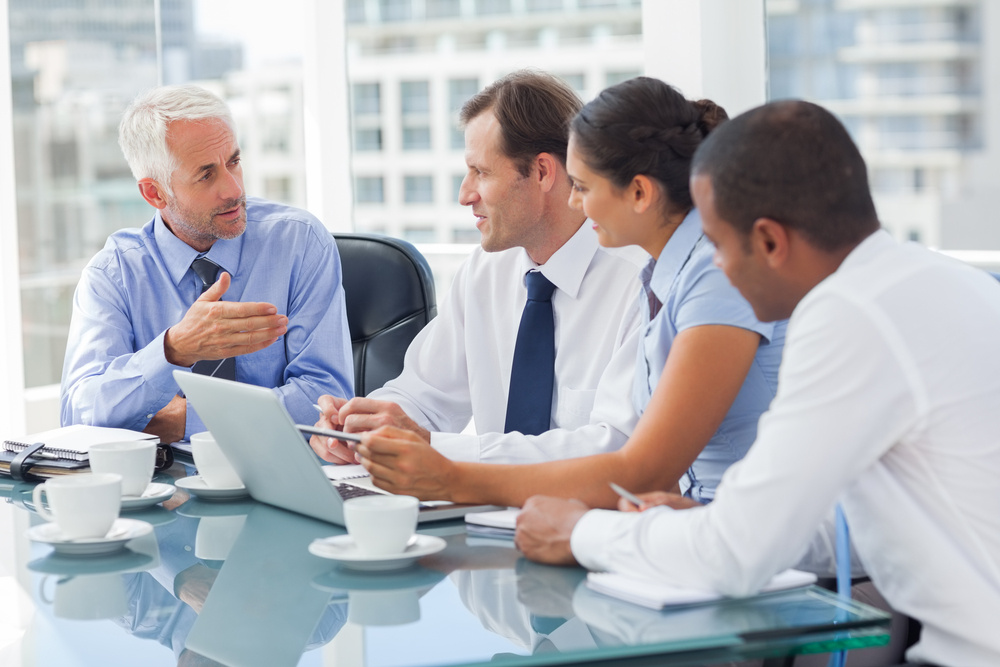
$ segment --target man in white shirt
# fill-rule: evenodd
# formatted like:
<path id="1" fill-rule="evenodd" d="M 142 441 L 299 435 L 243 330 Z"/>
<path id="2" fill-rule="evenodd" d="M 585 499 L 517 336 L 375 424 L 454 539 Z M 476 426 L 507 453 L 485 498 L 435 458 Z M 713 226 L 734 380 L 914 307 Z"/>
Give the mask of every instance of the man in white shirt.
<path id="1" fill-rule="evenodd" d="M 513 463 L 541 461 L 612 451 L 623 446 L 638 419 L 629 399 L 637 351 L 639 264 L 620 252 L 601 248 L 583 213 L 569 208 L 570 182 L 565 166 L 569 122 L 581 106 L 576 94 L 558 78 L 536 72 L 520 70 L 493 83 L 466 103 L 460 115 L 465 128 L 467 172 L 459 192 L 460 204 L 471 206 L 483 241 L 459 271 L 436 317 L 409 346 L 402 375 L 363 399 L 320 398 L 324 413 L 317 425 L 359 433 L 390 425 L 389 433 L 405 440 L 411 451 L 423 456 L 418 472 L 432 478 L 445 459 Z M 537 270 L 556 287 L 552 297 L 555 354 L 551 414 L 542 418 L 549 430 L 530 436 L 504 427 L 517 333 L 527 297 L 525 274 Z M 310 442 L 317 454 L 330 462 L 354 462 L 354 453 L 338 441 L 315 435 Z M 472 418 L 478 434 L 461 434 Z"/>
<path id="2" fill-rule="evenodd" d="M 839 121 L 820 107 L 802 102 L 777 102 L 748 112 L 715 130 L 696 155 L 691 189 L 707 235 L 716 245 L 716 262 L 764 321 L 791 317 L 776 396 L 747 457 L 727 471 L 712 505 L 672 512 L 662 507 L 639 513 L 589 511 L 577 502 L 535 497 L 518 519 L 517 543 L 529 558 L 550 563 L 578 562 L 590 569 L 614 571 L 736 595 L 752 594 L 777 572 L 799 562 L 821 521 L 838 501 L 843 506 L 857 552 L 873 582 L 893 608 L 922 622 L 921 640 L 906 654 L 913 663 L 968 666 L 1000 664 L 1000 482 L 1000 285 L 989 275 L 912 244 L 900 245 L 879 228 L 862 158 Z M 683 510 L 692 504 L 666 493 L 646 497 L 643 509 L 659 503 Z"/>

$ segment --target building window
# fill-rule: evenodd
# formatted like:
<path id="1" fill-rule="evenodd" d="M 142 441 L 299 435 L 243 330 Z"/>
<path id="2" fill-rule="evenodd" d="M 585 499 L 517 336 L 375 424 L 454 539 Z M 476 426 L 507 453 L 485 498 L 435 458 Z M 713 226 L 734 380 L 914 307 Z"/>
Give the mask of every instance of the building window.
<path id="1" fill-rule="evenodd" d="M 413 175 L 404 177 L 404 203 L 433 203 L 433 177 L 429 175 Z"/>
<path id="2" fill-rule="evenodd" d="M 429 126 L 416 126 L 414 127 L 403 127 L 403 149 L 408 151 L 413 150 L 429 150 L 431 147 L 431 132 Z"/>
<path id="3" fill-rule="evenodd" d="M 355 83 L 352 87 L 352 95 L 353 113 L 358 116 L 367 115 L 376 115 L 380 113 L 380 83 Z"/>
<path id="4" fill-rule="evenodd" d="M 460 17 L 461 13 L 461 0 L 425 0 L 425 11 L 427 19 L 448 18 Z"/>
<path id="5" fill-rule="evenodd" d="M 482 241 L 482 236 L 478 229 L 471 225 L 466 228 L 456 228 L 452 230 L 452 243 L 473 244 L 478 244 Z"/>
<path id="6" fill-rule="evenodd" d="M 511 4 L 510 0 L 475 0 L 475 9 L 477 15 L 482 16 L 501 14 L 506 14 L 511 12 Z"/>
<path id="7" fill-rule="evenodd" d="M 609 87 L 641 75 L 641 72 L 637 70 L 627 70 L 623 71 L 608 71 L 605 75 L 605 86 Z"/>
<path id="8" fill-rule="evenodd" d="M 450 79 L 448 83 L 448 88 L 449 110 L 454 113 L 460 112 L 463 105 L 479 91 L 479 82 L 478 78 L 462 78 L 460 79 Z"/>
<path id="9" fill-rule="evenodd" d="M 382 151 L 382 136 L 381 129 L 377 128 L 357 128 L 354 132 L 354 150 L 359 152 L 378 151 Z"/>
<path id="10" fill-rule="evenodd" d="M 366 18 L 365 15 L 365 0 L 347 0 L 346 11 L 346 18 L 348 23 L 364 23 Z"/>
<path id="11" fill-rule="evenodd" d="M 562 0 L 526 0 L 526 8 L 528 12 L 558 11 L 562 9 Z"/>
<path id="12" fill-rule="evenodd" d="M 558 74 L 559 78 L 563 80 L 568 85 L 581 97 L 585 97 L 585 75 L 581 73 L 574 73 L 572 74 Z"/>
<path id="13" fill-rule="evenodd" d="M 430 87 L 428 81 L 403 81 L 400 86 L 401 102 L 401 110 L 403 115 L 427 115 L 430 111 Z"/>
<path id="14" fill-rule="evenodd" d="M 435 243 L 437 240 L 436 230 L 431 226 L 415 226 L 413 227 L 406 227 L 403 231 L 403 238 L 412 243 Z"/>
<path id="15" fill-rule="evenodd" d="M 452 202 L 460 203 L 460 192 L 461 186 L 464 180 L 464 174 L 459 175 L 452 175 Z"/>
<path id="16" fill-rule="evenodd" d="M 384 22 L 407 21 L 411 19 L 411 0 L 379 0 L 380 19 Z"/>
<path id="17" fill-rule="evenodd" d="M 355 177 L 355 201 L 360 204 L 377 204 L 384 203 L 384 179 L 379 175 L 378 177 Z"/>

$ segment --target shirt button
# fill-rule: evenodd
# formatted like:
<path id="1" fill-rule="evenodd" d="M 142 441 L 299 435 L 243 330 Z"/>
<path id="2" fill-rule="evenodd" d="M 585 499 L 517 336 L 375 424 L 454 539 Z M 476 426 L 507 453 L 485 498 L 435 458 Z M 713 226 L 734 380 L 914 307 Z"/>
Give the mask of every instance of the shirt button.
<path id="1" fill-rule="evenodd" d="M 154 414 L 147 414 L 146 417 L 148 419 L 152 419 L 154 416 Z"/>

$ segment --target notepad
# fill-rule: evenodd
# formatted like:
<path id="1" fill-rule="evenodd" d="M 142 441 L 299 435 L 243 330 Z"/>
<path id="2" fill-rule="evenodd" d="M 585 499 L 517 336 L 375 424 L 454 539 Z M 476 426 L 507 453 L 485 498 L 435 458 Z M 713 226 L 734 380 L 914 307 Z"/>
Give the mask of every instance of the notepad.
<path id="1" fill-rule="evenodd" d="M 631 603 L 654 609 L 662 609 L 669 606 L 687 605 L 722 600 L 725 596 L 717 592 L 701 589 L 677 586 L 615 573 L 591 573 L 587 576 L 587 587 L 600 593 L 621 599 Z M 805 586 L 815 583 L 817 578 L 815 574 L 798 570 L 790 569 L 777 574 L 761 589 L 761 593 Z"/>
<path id="2" fill-rule="evenodd" d="M 89 461 L 89 450 L 94 444 L 127 441 L 147 441 L 159 443 L 159 438 L 154 435 L 126 429 L 103 427 L 77 424 L 30 435 L 24 437 L 4 440 L 3 447 L 6 451 L 18 452 L 34 443 L 44 442 L 43 452 L 65 459 L 77 461 Z"/>
<path id="3" fill-rule="evenodd" d="M 470 535 L 476 535 L 495 538 L 513 539 L 516 525 L 516 518 L 520 512 L 520 508 L 507 508 L 507 509 L 466 515 L 467 531 Z"/>

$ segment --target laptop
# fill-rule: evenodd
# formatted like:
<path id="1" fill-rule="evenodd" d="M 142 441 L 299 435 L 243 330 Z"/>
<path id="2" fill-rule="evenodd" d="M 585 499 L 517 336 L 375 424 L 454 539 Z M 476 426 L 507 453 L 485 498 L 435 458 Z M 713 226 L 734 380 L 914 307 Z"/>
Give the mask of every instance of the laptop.
<path id="1" fill-rule="evenodd" d="M 251 497 L 260 502 L 342 526 L 344 497 L 383 492 L 364 480 L 334 483 L 327 478 L 317 457 L 272 389 L 189 372 L 174 371 L 175 379 L 243 481 Z M 467 513 L 500 509 L 491 505 L 465 505 L 435 502 L 421 504 L 418 519 L 420 523 L 465 517 Z"/>

